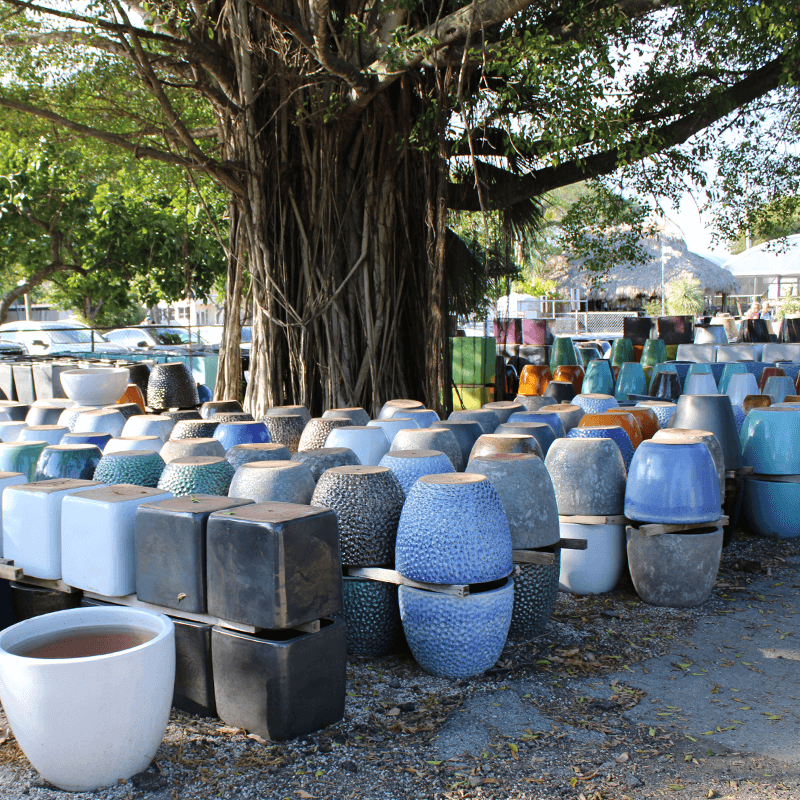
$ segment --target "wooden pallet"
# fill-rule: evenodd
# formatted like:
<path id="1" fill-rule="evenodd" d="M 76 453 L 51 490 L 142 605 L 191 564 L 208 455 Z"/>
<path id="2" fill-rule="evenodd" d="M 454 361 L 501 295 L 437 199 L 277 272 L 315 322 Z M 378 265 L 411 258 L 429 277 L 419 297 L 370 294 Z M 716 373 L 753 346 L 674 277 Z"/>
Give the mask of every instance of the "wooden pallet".
<path id="1" fill-rule="evenodd" d="M 60 580 L 37 578 L 25 575 L 22 568 L 14 566 L 13 560 L 4 559 L 0 559 L 0 579 L 23 583 L 30 585 L 62 592 L 65 593 L 75 593 L 79 591 Z"/>
<path id="2" fill-rule="evenodd" d="M 601 515 L 597 516 L 587 515 L 559 515 L 559 522 L 564 523 L 594 525 L 623 525 L 631 522 L 623 515 Z"/>
<path id="3" fill-rule="evenodd" d="M 647 536 L 656 536 L 671 533 L 679 533 L 703 528 L 723 526 L 727 525 L 729 521 L 728 516 L 722 516 L 714 521 L 702 523 L 684 524 L 659 524 L 653 523 L 647 524 L 643 524 L 637 527 L 629 526 L 626 529 L 627 533 L 639 532 Z"/>
<path id="4" fill-rule="evenodd" d="M 358 577 L 381 582 L 407 586 L 432 592 L 446 594 L 462 598 L 469 595 L 469 585 L 457 584 L 459 585 L 440 584 L 417 581 L 405 577 L 395 570 L 375 567 L 349 567 L 346 574 L 351 577 Z"/>

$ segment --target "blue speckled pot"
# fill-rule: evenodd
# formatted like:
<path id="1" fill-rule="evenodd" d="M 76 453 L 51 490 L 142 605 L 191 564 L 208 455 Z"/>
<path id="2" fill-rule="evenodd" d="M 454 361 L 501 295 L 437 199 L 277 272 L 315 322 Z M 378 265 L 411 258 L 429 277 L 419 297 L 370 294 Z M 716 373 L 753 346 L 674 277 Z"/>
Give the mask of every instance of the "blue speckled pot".
<path id="1" fill-rule="evenodd" d="M 769 367 L 775 367 L 776 363 L 770 362 L 751 361 L 743 363 L 747 371 L 755 376 L 758 383 L 764 370 Z"/>
<path id="2" fill-rule="evenodd" d="M 800 474 L 800 413 L 793 408 L 754 408 L 746 417 L 741 430 L 740 439 L 743 455 L 743 466 L 752 468 L 756 474 L 781 475 L 793 475 Z"/>
<path id="3" fill-rule="evenodd" d="M 595 438 L 608 438 L 614 441 L 617 445 L 622 455 L 626 470 L 630 469 L 630 465 L 634 454 L 634 448 L 630 438 L 625 430 L 618 426 L 589 426 L 585 427 L 573 428 L 566 438 L 578 438 L 582 439 Z"/>
<path id="4" fill-rule="evenodd" d="M 106 433 L 67 433 L 62 437 L 61 444 L 91 444 L 96 446 L 102 451 L 113 436 Z"/>
<path id="5" fill-rule="evenodd" d="M 226 451 L 235 445 L 253 443 L 264 444 L 272 441 L 268 430 L 264 422 L 226 422 L 218 425 L 211 436 L 221 442 Z"/>
<path id="6" fill-rule="evenodd" d="M 525 413 L 518 413 L 512 414 L 509 418 L 509 423 L 530 422 L 547 424 L 552 428 L 554 433 L 557 438 L 563 438 L 566 434 L 563 424 L 559 416 L 554 413 L 544 410 L 540 411 Z"/>
<path id="7" fill-rule="evenodd" d="M 642 407 L 649 408 L 655 413 L 661 427 L 666 427 L 668 424 L 677 407 L 677 404 L 664 401 L 642 401 L 637 403 L 637 407 Z"/>
<path id="8" fill-rule="evenodd" d="M 436 676 L 454 678 L 479 675 L 494 665 L 499 657 L 505 644 L 511 620 L 514 596 L 512 579 L 499 588 L 459 598 L 449 595 L 434 593 L 403 586 L 399 590 L 400 613 L 404 631 L 415 660 L 423 669 Z"/>
<path id="9" fill-rule="evenodd" d="M 602 413 L 611 408 L 615 408 L 619 406 L 617 399 L 610 394 L 604 393 L 583 393 L 576 395 L 573 399 L 572 403 L 583 409 L 585 413 Z"/>
<path id="10" fill-rule="evenodd" d="M 783 482 L 763 480 L 747 476 L 745 480 L 743 503 L 745 515 L 752 529 L 761 536 L 779 539 L 795 538 L 800 536 L 800 482 Z"/>
<path id="11" fill-rule="evenodd" d="M 470 584 L 488 582 L 505 578 L 513 569 L 510 529 L 502 503 L 491 483 L 484 475 L 454 473 L 424 476 L 418 479 L 407 496 L 398 527 L 395 558 L 396 570 L 406 577 L 426 582 L 450 584 Z"/>
<path id="12" fill-rule="evenodd" d="M 589 362 L 582 386 L 582 395 L 593 394 L 599 394 L 612 395 L 614 390 L 615 378 L 609 361 L 605 359 L 594 359 Z"/>
<path id="13" fill-rule="evenodd" d="M 665 362 L 665 366 L 668 364 L 674 367 L 674 371 L 677 373 L 682 391 L 685 384 L 686 377 L 691 365 L 695 362 L 681 361 L 673 361 L 671 362 Z M 661 371 L 666 371 L 662 369 Z"/>
<path id="14" fill-rule="evenodd" d="M 418 479 L 424 475 L 453 473 L 455 471 L 451 462 L 442 452 L 435 450 L 410 450 L 408 451 L 392 451 L 386 454 L 380 461 L 380 466 L 387 467 L 391 470 L 400 483 L 406 497 Z"/>
<path id="15" fill-rule="evenodd" d="M 86 444 L 58 444 L 45 447 L 38 459 L 34 481 L 57 479 L 73 479 L 92 480 L 97 466 L 102 456 L 100 449 L 96 445 Z"/>
<path id="16" fill-rule="evenodd" d="M 717 363 L 716 366 L 722 366 L 723 368 L 721 375 L 718 380 L 718 386 L 720 394 L 725 394 L 727 393 L 731 378 L 735 374 L 746 374 L 747 372 L 745 365 L 741 363 Z"/>
<path id="17" fill-rule="evenodd" d="M 723 363 L 717 363 L 715 362 L 708 365 L 718 387 L 724 373 L 725 368 L 727 365 Z"/>
<path id="18" fill-rule="evenodd" d="M 690 524 L 717 521 L 721 516 L 721 499 L 719 479 L 714 461 L 708 448 L 704 443 L 658 442 L 646 439 L 638 448 L 630 465 L 626 487 L 624 513 L 629 519 L 650 523 L 679 524 Z"/>

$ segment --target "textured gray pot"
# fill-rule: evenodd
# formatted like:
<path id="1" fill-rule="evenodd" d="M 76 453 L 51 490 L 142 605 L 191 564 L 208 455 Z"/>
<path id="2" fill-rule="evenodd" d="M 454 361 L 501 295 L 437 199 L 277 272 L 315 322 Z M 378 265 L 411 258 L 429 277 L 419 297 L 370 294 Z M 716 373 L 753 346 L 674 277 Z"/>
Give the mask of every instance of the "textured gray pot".
<path id="1" fill-rule="evenodd" d="M 265 415 L 268 416 L 277 415 L 281 416 L 290 415 L 301 416 L 306 424 L 311 420 L 311 414 L 305 406 L 299 405 L 287 405 L 285 406 L 280 406 L 267 409 Z"/>
<path id="2" fill-rule="evenodd" d="M 521 412 L 525 411 L 525 406 L 521 403 L 514 401 L 498 401 L 485 404 L 481 407 L 484 410 L 494 411 L 500 419 L 501 424 L 507 422 L 509 416 L 513 413 Z"/>
<path id="3" fill-rule="evenodd" d="M 246 443 L 232 446 L 227 452 L 225 456 L 234 471 L 244 464 L 259 461 L 291 460 L 291 454 L 288 448 L 281 444 L 269 443 Z"/>
<path id="4" fill-rule="evenodd" d="M 647 536 L 632 527 L 627 534 L 627 551 L 630 574 L 637 593 L 641 599 L 653 605 L 684 608 L 699 606 L 708 598 L 713 588 L 719 568 L 723 541 L 722 527 L 711 527 L 710 532 L 671 533 L 654 536 Z"/>
<path id="5" fill-rule="evenodd" d="M 337 515 L 342 566 L 393 566 L 397 529 L 405 497 L 399 481 L 388 467 L 370 466 L 344 466 L 327 470 L 320 479 L 311 497 L 311 505 L 333 509 Z"/>
<path id="6" fill-rule="evenodd" d="M 730 399 L 727 395 L 684 395 L 678 399 L 676 411 L 670 420 L 668 427 L 709 431 L 716 436 L 722 448 L 726 471 L 737 470 L 742 467 L 742 454 L 738 432 Z"/>
<path id="7" fill-rule="evenodd" d="M 456 471 L 463 471 L 464 467 L 462 460 L 461 449 L 452 431 L 442 428 L 432 427 L 421 429 L 407 429 L 399 431 L 392 442 L 390 452 L 401 450 L 417 450 L 424 449 L 441 451 L 449 458 Z"/>
<path id="8" fill-rule="evenodd" d="M 725 498 L 725 469 L 723 452 L 719 442 L 714 434 L 709 431 L 691 429 L 667 428 L 658 431 L 652 436 L 652 441 L 676 441 L 685 442 L 702 441 L 708 448 L 714 461 L 719 480 L 721 497 Z"/>
<path id="9" fill-rule="evenodd" d="M 626 469 L 619 447 L 612 439 L 557 439 L 550 448 L 544 462 L 552 479 L 559 513 L 563 515 L 617 515 L 623 513 L 626 482 Z"/>
<path id="10" fill-rule="evenodd" d="M 326 410 L 322 416 L 323 419 L 334 418 L 346 418 L 351 420 L 352 425 L 357 426 L 366 426 L 370 419 L 369 415 L 362 407 L 354 407 L 350 408 L 335 408 Z"/>
<path id="11" fill-rule="evenodd" d="M 134 450 L 147 450 L 159 452 L 164 443 L 160 437 L 156 436 L 134 436 L 124 437 L 113 438 L 108 441 L 103 449 L 104 454 Z"/>
<path id="12" fill-rule="evenodd" d="M 514 574 L 514 603 L 508 637 L 513 640 L 528 640 L 542 633 L 553 612 L 557 598 L 561 552 L 556 550 L 556 559 L 553 565 L 523 564 L 516 564 Z"/>
<path id="13" fill-rule="evenodd" d="M 168 463 L 176 458 L 199 456 L 225 457 L 225 450 L 223 446 L 218 440 L 208 437 L 203 438 L 170 440 L 165 443 L 159 452 L 164 462 Z"/>
<path id="14" fill-rule="evenodd" d="M 360 461 L 354 452 L 348 448 L 320 448 L 300 451 L 290 457 L 292 461 L 305 464 L 310 470 L 315 481 L 319 479 L 326 470 L 340 466 L 359 465 Z"/>
<path id="15" fill-rule="evenodd" d="M 568 433 L 572 428 L 577 427 L 581 420 L 585 414 L 584 410 L 578 405 L 566 404 L 557 404 L 547 407 L 546 410 L 549 413 L 556 413 L 564 425 L 565 433 Z"/>
<path id="16" fill-rule="evenodd" d="M 497 454 L 476 457 L 471 460 L 466 471 L 470 473 L 486 475 L 499 496 L 504 508 L 510 526 L 512 549 L 530 549 L 548 546 L 558 542 L 560 537 L 558 510 L 553 484 L 544 463 L 538 456 L 527 454 Z"/>
<path id="17" fill-rule="evenodd" d="M 123 436 L 127 437 L 132 436 L 148 436 L 152 435 L 159 436 L 164 443 L 169 439 L 172 431 L 176 424 L 174 420 L 164 415 L 156 415 L 149 414 L 133 416 L 127 420 L 123 429 Z"/>
<path id="18" fill-rule="evenodd" d="M 557 438 L 555 432 L 551 426 L 544 422 L 516 422 L 501 424 L 495 431 L 496 434 L 510 434 L 528 435 L 533 436 L 539 443 L 542 453 L 546 456 L 551 445 Z"/>
<path id="19" fill-rule="evenodd" d="M 216 420 L 204 419 L 198 420 L 178 420 L 170 434 L 170 439 L 175 440 L 212 437 L 220 423 Z"/>
<path id="20" fill-rule="evenodd" d="M 453 420 L 462 420 L 475 421 L 479 423 L 484 433 L 493 433 L 500 423 L 500 419 L 496 412 L 485 409 L 479 410 L 455 410 L 449 415 L 448 419 Z"/>
<path id="21" fill-rule="evenodd" d="M 329 433 L 335 428 L 353 426 L 352 420 L 344 417 L 330 417 L 328 418 L 313 418 L 308 421 L 299 440 L 298 447 L 298 451 L 317 449 L 324 448 Z"/>
<path id="22" fill-rule="evenodd" d="M 472 448 L 478 439 L 483 434 L 483 430 L 478 422 L 466 420 L 447 420 L 436 423 L 435 427 L 450 430 L 454 435 L 462 452 L 462 462 L 465 466 L 468 462 Z"/>
<path id="23" fill-rule="evenodd" d="M 391 418 L 397 414 L 403 412 L 403 413 L 413 409 L 420 409 L 424 408 L 424 404 L 416 400 L 404 399 L 394 399 L 386 402 L 379 413 L 378 419 L 386 419 Z"/>
<path id="24" fill-rule="evenodd" d="M 245 463 L 237 469 L 230 485 L 229 496 L 244 499 L 250 499 L 257 503 L 265 503 L 273 501 L 306 505 L 310 503 L 315 487 L 315 482 L 311 472 L 306 465 L 290 460 L 284 461 L 264 461 Z"/>
<path id="25" fill-rule="evenodd" d="M 555 399 L 551 397 L 537 396 L 517 395 L 514 402 L 522 404 L 529 413 L 540 409 L 545 406 L 555 405 L 556 403 Z"/>
<path id="26" fill-rule="evenodd" d="M 476 442 L 472 449 L 469 460 L 485 455 L 496 454 L 514 454 L 519 453 L 536 455 L 540 458 L 544 458 L 540 444 L 534 437 L 528 434 L 520 434 L 505 432 L 501 433 L 483 434 Z"/>
<path id="27" fill-rule="evenodd" d="M 303 430 L 306 424 L 305 418 L 298 414 L 267 414 L 261 419 L 269 432 L 272 442 L 283 445 L 293 454 L 297 452 Z"/>
<path id="28" fill-rule="evenodd" d="M 196 456 L 185 458 L 173 459 L 164 469 L 159 480 L 157 488 L 171 492 L 176 497 L 193 494 L 226 496 L 235 471 L 225 458 Z"/>

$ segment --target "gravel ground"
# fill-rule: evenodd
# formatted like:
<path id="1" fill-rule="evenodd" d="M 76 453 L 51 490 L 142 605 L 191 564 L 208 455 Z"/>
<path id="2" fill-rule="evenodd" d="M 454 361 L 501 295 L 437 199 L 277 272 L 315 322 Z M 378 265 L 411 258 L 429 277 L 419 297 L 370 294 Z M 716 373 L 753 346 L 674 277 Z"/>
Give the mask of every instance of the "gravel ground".
<path id="1" fill-rule="evenodd" d="M 331 798 L 486 798 L 602 800 L 667 796 L 682 799 L 725 797 L 747 800 L 800 797 L 800 777 L 795 760 L 776 762 L 757 752 L 732 751 L 718 741 L 689 735 L 676 710 L 652 711 L 673 675 L 689 669 L 678 655 L 691 634 L 714 636 L 725 615 L 747 610 L 769 586 L 780 586 L 796 599 L 800 543 L 762 540 L 740 531 L 723 554 L 723 563 L 713 597 L 698 609 L 663 609 L 641 603 L 627 581 L 609 595 L 581 598 L 561 593 L 547 630 L 533 641 L 508 645 L 495 668 L 476 680 L 435 679 L 419 669 L 407 652 L 382 659 L 350 659 L 345 719 L 321 732 L 289 742 L 272 743 L 219 722 L 175 712 L 151 770 L 117 786 L 94 793 L 70 794 L 47 785 L 31 767 L 9 733 L 0 746 L 0 797 L 73 800 L 188 800 L 192 798 Z M 637 685 L 633 675 L 649 677 L 649 692 Z M 642 721 L 642 708 L 664 722 Z"/>

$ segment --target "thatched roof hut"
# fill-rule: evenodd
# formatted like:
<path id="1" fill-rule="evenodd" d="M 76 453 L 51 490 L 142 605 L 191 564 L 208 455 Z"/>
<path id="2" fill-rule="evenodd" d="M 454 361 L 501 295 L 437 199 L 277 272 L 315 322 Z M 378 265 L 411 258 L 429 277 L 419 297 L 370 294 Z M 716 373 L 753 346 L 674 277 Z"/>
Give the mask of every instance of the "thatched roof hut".
<path id="1" fill-rule="evenodd" d="M 662 272 L 661 248 L 663 242 L 664 260 L 664 286 L 679 279 L 697 279 L 706 295 L 737 294 L 741 292 L 740 284 L 733 275 L 710 260 L 689 251 L 684 240 L 663 230 L 655 235 L 640 239 L 640 244 L 649 256 L 648 262 L 641 266 L 633 266 L 623 263 L 615 266 L 596 283 L 592 280 L 597 277 L 580 269 L 581 261 L 570 261 L 567 255 L 558 256 L 550 261 L 551 277 L 556 281 L 561 289 L 579 288 L 582 295 L 591 299 L 602 299 L 646 297 L 661 296 Z"/>

